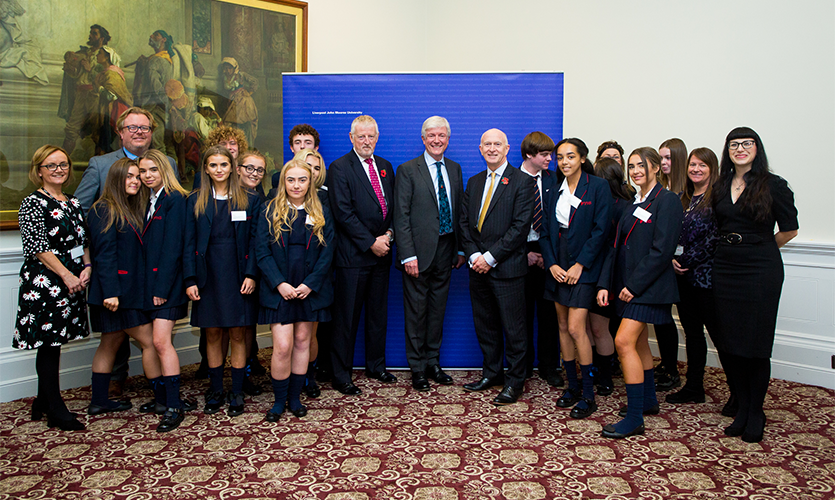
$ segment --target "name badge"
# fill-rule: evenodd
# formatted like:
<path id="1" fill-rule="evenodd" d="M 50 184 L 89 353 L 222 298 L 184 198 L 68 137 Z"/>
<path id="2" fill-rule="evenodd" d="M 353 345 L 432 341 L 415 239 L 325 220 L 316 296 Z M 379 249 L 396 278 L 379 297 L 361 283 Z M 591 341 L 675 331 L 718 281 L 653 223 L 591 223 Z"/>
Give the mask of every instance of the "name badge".
<path id="1" fill-rule="evenodd" d="M 571 195 L 569 199 L 570 205 L 575 209 L 579 207 L 581 203 L 581 199 L 573 195 Z"/>
<path id="2" fill-rule="evenodd" d="M 83 246 L 77 246 L 70 250 L 70 255 L 72 259 L 76 259 L 82 256 L 83 256 L 84 252 Z"/>
<path id="3" fill-rule="evenodd" d="M 681 245 L 677 245 L 674 256 L 679 256 L 683 255 L 684 251 L 684 247 Z"/>
<path id="4" fill-rule="evenodd" d="M 246 211 L 232 211 L 231 214 L 231 219 L 233 222 L 240 221 L 246 221 Z"/>
<path id="5" fill-rule="evenodd" d="M 314 221 L 310 215 L 311 214 L 307 214 L 306 217 L 305 221 L 305 225 L 312 226 L 314 225 Z"/>
<path id="6" fill-rule="evenodd" d="M 640 207 L 637 207 L 633 213 L 634 216 L 639 219 L 643 222 L 647 222 L 651 216 L 652 214 L 644 209 Z"/>

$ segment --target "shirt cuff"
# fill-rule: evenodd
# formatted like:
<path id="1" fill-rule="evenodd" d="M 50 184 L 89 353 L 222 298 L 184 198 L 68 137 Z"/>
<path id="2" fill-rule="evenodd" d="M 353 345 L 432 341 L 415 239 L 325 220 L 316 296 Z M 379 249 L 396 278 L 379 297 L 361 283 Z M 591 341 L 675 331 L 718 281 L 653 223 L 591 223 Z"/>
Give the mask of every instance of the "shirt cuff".
<path id="1" fill-rule="evenodd" d="M 485 253 L 484 252 L 483 256 L 488 265 L 492 268 L 496 267 L 497 263 L 497 262 L 490 252 L 489 251 Z"/>
<path id="2" fill-rule="evenodd" d="M 413 256 L 402 260 L 401 259 L 401 264 L 405 264 L 409 262 L 417 260 L 417 256 Z"/>
<path id="3" fill-rule="evenodd" d="M 475 252 L 469 257 L 468 262 L 469 266 L 472 267 L 477 258 L 483 254 L 480 252 Z"/>
<path id="4" fill-rule="evenodd" d="M 458 255 L 461 256 L 465 256 L 465 253 L 462 251 L 458 251 Z"/>

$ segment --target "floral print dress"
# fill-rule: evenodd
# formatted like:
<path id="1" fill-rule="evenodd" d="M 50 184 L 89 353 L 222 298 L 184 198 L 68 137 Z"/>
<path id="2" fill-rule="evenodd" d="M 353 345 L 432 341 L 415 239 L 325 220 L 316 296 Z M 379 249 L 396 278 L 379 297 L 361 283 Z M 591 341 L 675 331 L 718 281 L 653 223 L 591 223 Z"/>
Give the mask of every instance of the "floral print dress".
<path id="1" fill-rule="evenodd" d="M 20 272 L 20 293 L 12 347 L 19 349 L 33 349 L 44 345 L 59 346 L 70 341 L 86 337 L 89 333 L 86 305 L 86 290 L 71 294 L 61 278 L 45 266 L 34 254 L 51 251 L 69 271 L 78 276 L 83 269 L 82 255 L 72 258 L 72 250 L 77 247 L 86 248 L 89 244 L 81 205 L 77 198 L 65 194 L 69 201 L 60 201 L 38 190 L 22 200 L 18 216 L 23 248 L 24 262 Z"/>

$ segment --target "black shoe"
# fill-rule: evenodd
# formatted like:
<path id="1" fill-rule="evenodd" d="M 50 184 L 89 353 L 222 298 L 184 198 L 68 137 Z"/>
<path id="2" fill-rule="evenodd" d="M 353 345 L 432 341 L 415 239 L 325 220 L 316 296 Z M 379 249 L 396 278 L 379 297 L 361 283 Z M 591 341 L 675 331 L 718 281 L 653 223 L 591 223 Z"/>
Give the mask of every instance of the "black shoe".
<path id="1" fill-rule="evenodd" d="M 167 406 L 157 403 L 154 399 L 141 405 L 137 410 L 141 413 L 155 413 L 161 415 L 165 413 L 167 409 Z"/>
<path id="2" fill-rule="evenodd" d="M 339 392 L 345 395 L 357 395 L 361 394 L 361 390 L 356 386 L 352 382 L 344 383 L 333 382 L 333 388 Z"/>
<path id="3" fill-rule="evenodd" d="M 181 399 L 180 401 L 181 405 L 181 409 L 185 412 L 189 412 L 195 410 L 197 407 L 197 401 L 192 399 Z"/>
<path id="4" fill-rule="evenodd" d="M 516 389 L 509 385 L 505 385 L 499 394 L 493 399 L 492 403 L 499 406 L 507 405 L 516 403 L 518 399 L 522 392 L 522 389 Z"/>
<path id="5" fill-rule="evenodd" d="M 224 404 L 225 400 L 223 391 L 217 392 L 207 391 L 205 398 L 206 402 L 203 411 L 204 414 L 212 414 L 217 413 L 221 409 Z"/>
<path id="6" fill-rule="evenodd" d="M 610 382 L 606 383 L 600 384 L 596 386 L 596 394 L 600 396 L 608 396 L 612 394 L 614 390 L 613 384 Z"/>
<path id="7" fill-rule="evenodd" d="M 681 379 L 678 373 L 670 374 L 663 372 L 656 378 L 656 391 L 666 391 L 671 390 L 677 388 L 681 386 Z"/>
<path id="8" fill-rule="evenodd" d="M 248 395 L 253 396 L 257 396 L 262 394 L 263 392 L 262 388 L 257 384 L 254 383 L 251 379 L 251 377 L 245 377 L 243 384 L 243 392 Z"/>
<path id="9" fill-rule="evenodd" d="M 164 413 L 162 418 L 156 430 L 159 433 L 167 432 L 175 429 L 184 421 L 184 412 L 180 409 L 168 408 Z"/>
<path id="10" fill-rule="evenodd" d="M 557 370 L 553 369 L 540 370 L 540 377 L 544 379 L 550 386 L 555 387 L 564 387 L 565 382 L 561 374 Z"/>
<path id="11" fill-rule="evenodd" d="M 668 394 L 665 398 L 665 402 L 673 404 L 694 403 L 705 403 L 705 395 L 704 390 L 692 389 L 686 386 L 675 393 Z"/>
<path id="12" fill-rule="evenodd" d="M 290 409 L 291 413 L 298 418 L 300 418 L 306 416 L 308 411 L 306 407 L 302 405 L 300 408 L 294 409 Z"/>
<path id="13" fill-rule="evenodd" d="M 234 417 L 243 414 L 244 410 L 244 393 L 232 393 L 230 392 L 227 397 L 229 405 L 227 412 L 227 416 Z"/>
<path id="14" fill-rule="evenodd" d="M 756 443 L 762 441 L 764 433 L 764 428 L 766 424 L 766 417 L 763 411 L 758 417 L 749 417 L 744 431 L 741 436 L 742 441 L 749 443 Z"/>
<path id="15" fill-rule="evenodd" d="M 423 373 L 412 373 L 412 385 L 415 390 L 421 392 L 425 392 L 431 389 L 430 385 L 426 377 Z"/>
<path id="16" fill-rule="evenodd" d="M 60 419 L 47 416 L 47 424 L 49 428 L 58 428 L 65 431 L 80 430 L 84 430 L 85 428 L 84 424 L 83 424 L 74 417 L 67 419 Z"/>
<path id="17" fill-rule="evenodd" d="M 280 418 L 280 414 L 272 412 L 273 411 L 268 411 L 265 416 L 265 421 L 270 422 L 277 422 Z"/>
<path id="18" fill-rule="evenodd" d="M 660 413 L 660 406 L 657 404 L 653 406 L 643 410 L 643 415 L 656 415 Z M 619 416 L 625 418 L 627 415 L 628 409 L 628 405 L 624 405 L 619 409 L 618 414 Z"/>
<path id="19" fill-rule="evenodd" d="M 572 407 L 580 401 L 581 397 L 574 393 L 573 389 L 566 389 L 561 397 L 557 400 L 556 405 L 562 408 L 568 408 Z"/>
<path id="20" fill-rule="evenodd" d="M 311 398 L 317 398 L 321 395 L 321 391 L 319 387 L 316 383 L 315 378 L 311 377 L 306 380 L 306 384 L 303 389 L 306 395 Z"/>
<path id="21" fill-rule="evenodd" d="M 470 392 L 474 392 L 483 391 L 495 387 L 499 387 L 504 386 L 504 377 L 498 377 L 491 379 L 484 377 L 479 380 L 474 382 L 468 383 L 463 385 L 463 390 Z"/>
<path id="22" fill-rule="evenodd" d="M 735 417 L 738 410 L 738 402 L 735 396 L 732 393 L 729 399 L 723 407 L 721 411 L 721 415 L 728 417 Z"/>
<path id="23" fill-rule="evenodd" d="M 425 376 L 433 380 L 437 383 L 443 385 L 452 385 L 454 382 L 451 376 L 450 376 L 443 371 L 439 365 L 435 365 L 425 369 Z"/>
<path id="24" fill-rule="evenodd" d="M 41 420 L 44 414 L 48 412 L 48 405 L 45 404 L 45 400 L 42 405 L 40 398 L 36 397 L 32 402 L 31 413 L 31 421 L 37 421 Z"/>
<path id="25" fill-rule="evenodd" d="M 572 409 L 570 413 L 570 417 L 576 419 L 583 419 L 591 415 L 596 411 L 597 411 L 598 407 L 593 399 L 582 399 L 587 403 L 587 407 L 583 409 L 579 408 L 576 404 Z"/>
<path id="26" fill-rule="evenodd" d="M 392 383 L 397 381 L 396 377 L 392 374 L 384 370 L 384 371 L 380 372 L 366 371 L 366 376 L 369 378 L 375 379 L 381 382 L 386 383 Z"/>
<path id="27" fill-rule="evenodd" d="M 121 400 L 117 401 L 109 400 L 112 405 L 106 407 L 92 404 L 88 405 L 87 414 L 93 416 L 100 415 L 105 413 L 126 411 L 132 408 L 132 404 L 126 400 Z"/>
<path id="28" fill-rule="evenodd" d="M 614 427 L 610 424 L 603 427 L 601 435 L 603 437 L 615 439 L 622 439 L 630 436 L 637 435 L 642 435 L 645 431 L 645 427 L 643 423 L 634 429 L 628 432 L 624 433 L 620 433 L 616 431 Z"/>

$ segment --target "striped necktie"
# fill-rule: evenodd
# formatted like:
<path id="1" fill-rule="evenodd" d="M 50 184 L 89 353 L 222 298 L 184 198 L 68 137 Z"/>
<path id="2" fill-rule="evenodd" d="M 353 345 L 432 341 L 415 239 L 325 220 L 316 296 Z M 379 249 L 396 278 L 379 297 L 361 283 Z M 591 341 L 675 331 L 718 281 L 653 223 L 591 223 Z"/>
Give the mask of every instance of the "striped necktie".
<path id="1" fill-rule="evenodd" d="M 536 182 L 534 184 L 535 197 L 534 204 L 534 213 L 532 221 L 532 228 L 535 232 L 540 233 L 542 225 L 542 199 L 540 191 L 538 186 Z"/>

